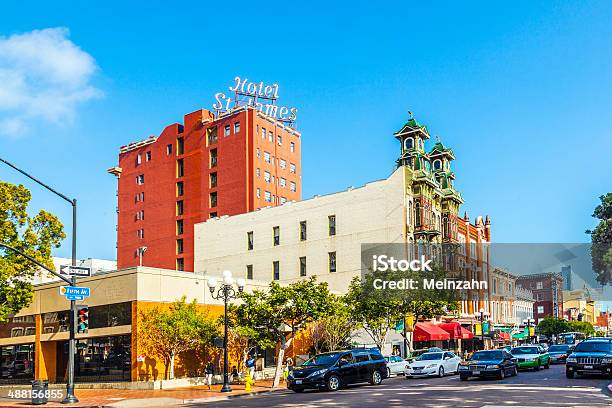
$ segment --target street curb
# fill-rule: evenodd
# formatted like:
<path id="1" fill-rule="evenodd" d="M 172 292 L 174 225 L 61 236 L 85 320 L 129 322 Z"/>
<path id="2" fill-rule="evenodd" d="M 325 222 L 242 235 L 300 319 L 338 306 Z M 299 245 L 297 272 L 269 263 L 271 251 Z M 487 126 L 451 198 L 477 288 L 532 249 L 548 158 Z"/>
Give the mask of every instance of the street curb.
<path id="1" fill-rule="evenodd" d="M 288 388 L 277 388 L 275 389 L 256 391 L 248 393 L 244 393 L 232 395 L 221 396 L 217 397 L 201 398 L 184 400 L 183 403 L 184 404 L 214 402 L 229 400 L 244 397 L 262 395 L 275 393 L 281 391 L 286 391 Z"/>

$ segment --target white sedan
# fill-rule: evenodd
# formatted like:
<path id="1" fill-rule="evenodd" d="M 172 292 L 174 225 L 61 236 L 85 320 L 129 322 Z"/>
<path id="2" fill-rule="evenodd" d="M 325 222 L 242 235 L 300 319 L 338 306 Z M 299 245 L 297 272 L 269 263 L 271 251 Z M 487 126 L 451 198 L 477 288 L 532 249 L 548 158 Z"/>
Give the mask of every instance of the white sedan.
<path id="1" fill-rule="evenodd" d="M 387 377 L 391 377 L 393 375 L 403 375 L 405 371 L 408 362 L 403 359 L 402 357 L 398 356 L 385 356 L 386 365 L 387 369 Z"/>
<path id="2" fill-rule="evenodd" d="M 462 359 L 452 352 L 447 351 L 445 352 L 428 352 L 421 355 L 414 361 L 409 364 L 404 373 L 407 379 L 408 378 L 419 376 L 437 376 L 442 377 L 446 374 L 457 373 L 459 364 Z"/>

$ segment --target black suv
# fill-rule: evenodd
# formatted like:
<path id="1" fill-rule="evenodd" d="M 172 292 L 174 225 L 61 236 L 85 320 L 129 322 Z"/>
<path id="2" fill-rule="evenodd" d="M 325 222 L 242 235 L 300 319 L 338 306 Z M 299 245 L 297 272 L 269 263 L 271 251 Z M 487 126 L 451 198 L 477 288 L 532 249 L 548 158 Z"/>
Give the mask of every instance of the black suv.
<path id="1" fill-rule="evenodd" d="M 296 392 L 301 392 L 305 389 L 326 389 L 330 391 L 336 391 L 342 386 L 356 383 L 369 382 L 373 385 L 379 385 L 387 375 L 386 362 L 378 349 L 359 348 L 357 349 L 319 354 L 309 359 L 300 366 L 293 369 L 289 374 L 287 380 L 287 387 Z"/>
<path id="2" fill-rule="evenodd" d="M 612 340 L 605 340 L 587 340 L 577 344 L 573 352 L 566 358 L 566 374 L 567 378 L 573 378 L 575 374 L 603 374 L 612 375 Z"/>

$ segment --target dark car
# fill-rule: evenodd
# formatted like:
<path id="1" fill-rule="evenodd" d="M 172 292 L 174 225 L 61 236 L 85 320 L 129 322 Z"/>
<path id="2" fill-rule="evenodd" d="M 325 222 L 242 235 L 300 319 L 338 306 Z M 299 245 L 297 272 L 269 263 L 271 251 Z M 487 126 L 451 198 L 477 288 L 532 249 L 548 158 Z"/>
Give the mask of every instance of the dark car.
<path id="1" fill-rule="evenodd" d="M 564 344 L 560 344 L 558 345 L 553 345 L 549 347 L 548 352 L 550 356 L 550 364 L 560 363 L 564 363 L 567 357 L 570 353 L 570 345 Z"/>
<path id="2" fill-rule="evenodd" d="M 612 375 L 612 340 L 587 340 L 576 345 L 574 351 L 566 358 L 566 374 L 567 378 L 573 378 L 575 374 L 603 374 Z"/>
<path id="3" fill-rule="evenodd" d="M 368 382 L 373 385 L 379 385 L 387 375 L 386 361 L 378 349 L 361 348 L 345 351 L 341 351 L 318 354 L 292 370 L 289 374 L 287 380 L 287 387 L 296 392 L 301 392 L 305 389 L 325 389 L 333 392 L 344 386 L 350 384 Z"/>
<path id="4" fill-rule="evenodd" d="M 504 350 L 489 350 L 485 351 L 476 351 L 467 361 L 463 362 L 459 365 L 459 373 L 461 381 L 465 381 L 472 377 L 492 377 L 500 379 L 504 379 L 506 375 L 510 375 L 514 376 L 518 374 L 518 368 L 516 360 L 511 354 Z"/>

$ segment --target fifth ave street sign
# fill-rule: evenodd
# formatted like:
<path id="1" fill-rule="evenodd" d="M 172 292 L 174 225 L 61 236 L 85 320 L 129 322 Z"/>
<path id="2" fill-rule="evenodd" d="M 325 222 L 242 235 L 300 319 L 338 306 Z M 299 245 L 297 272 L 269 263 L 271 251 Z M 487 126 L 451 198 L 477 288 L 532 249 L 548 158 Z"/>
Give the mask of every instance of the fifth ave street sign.
<path id="1" fill-rule="evenodd" d="M 60 274 L 70 276 L 88 277 L 91 276 L 91 268 L 85 267 L 66 265 L 61 265 L 60 268 Z"/>

